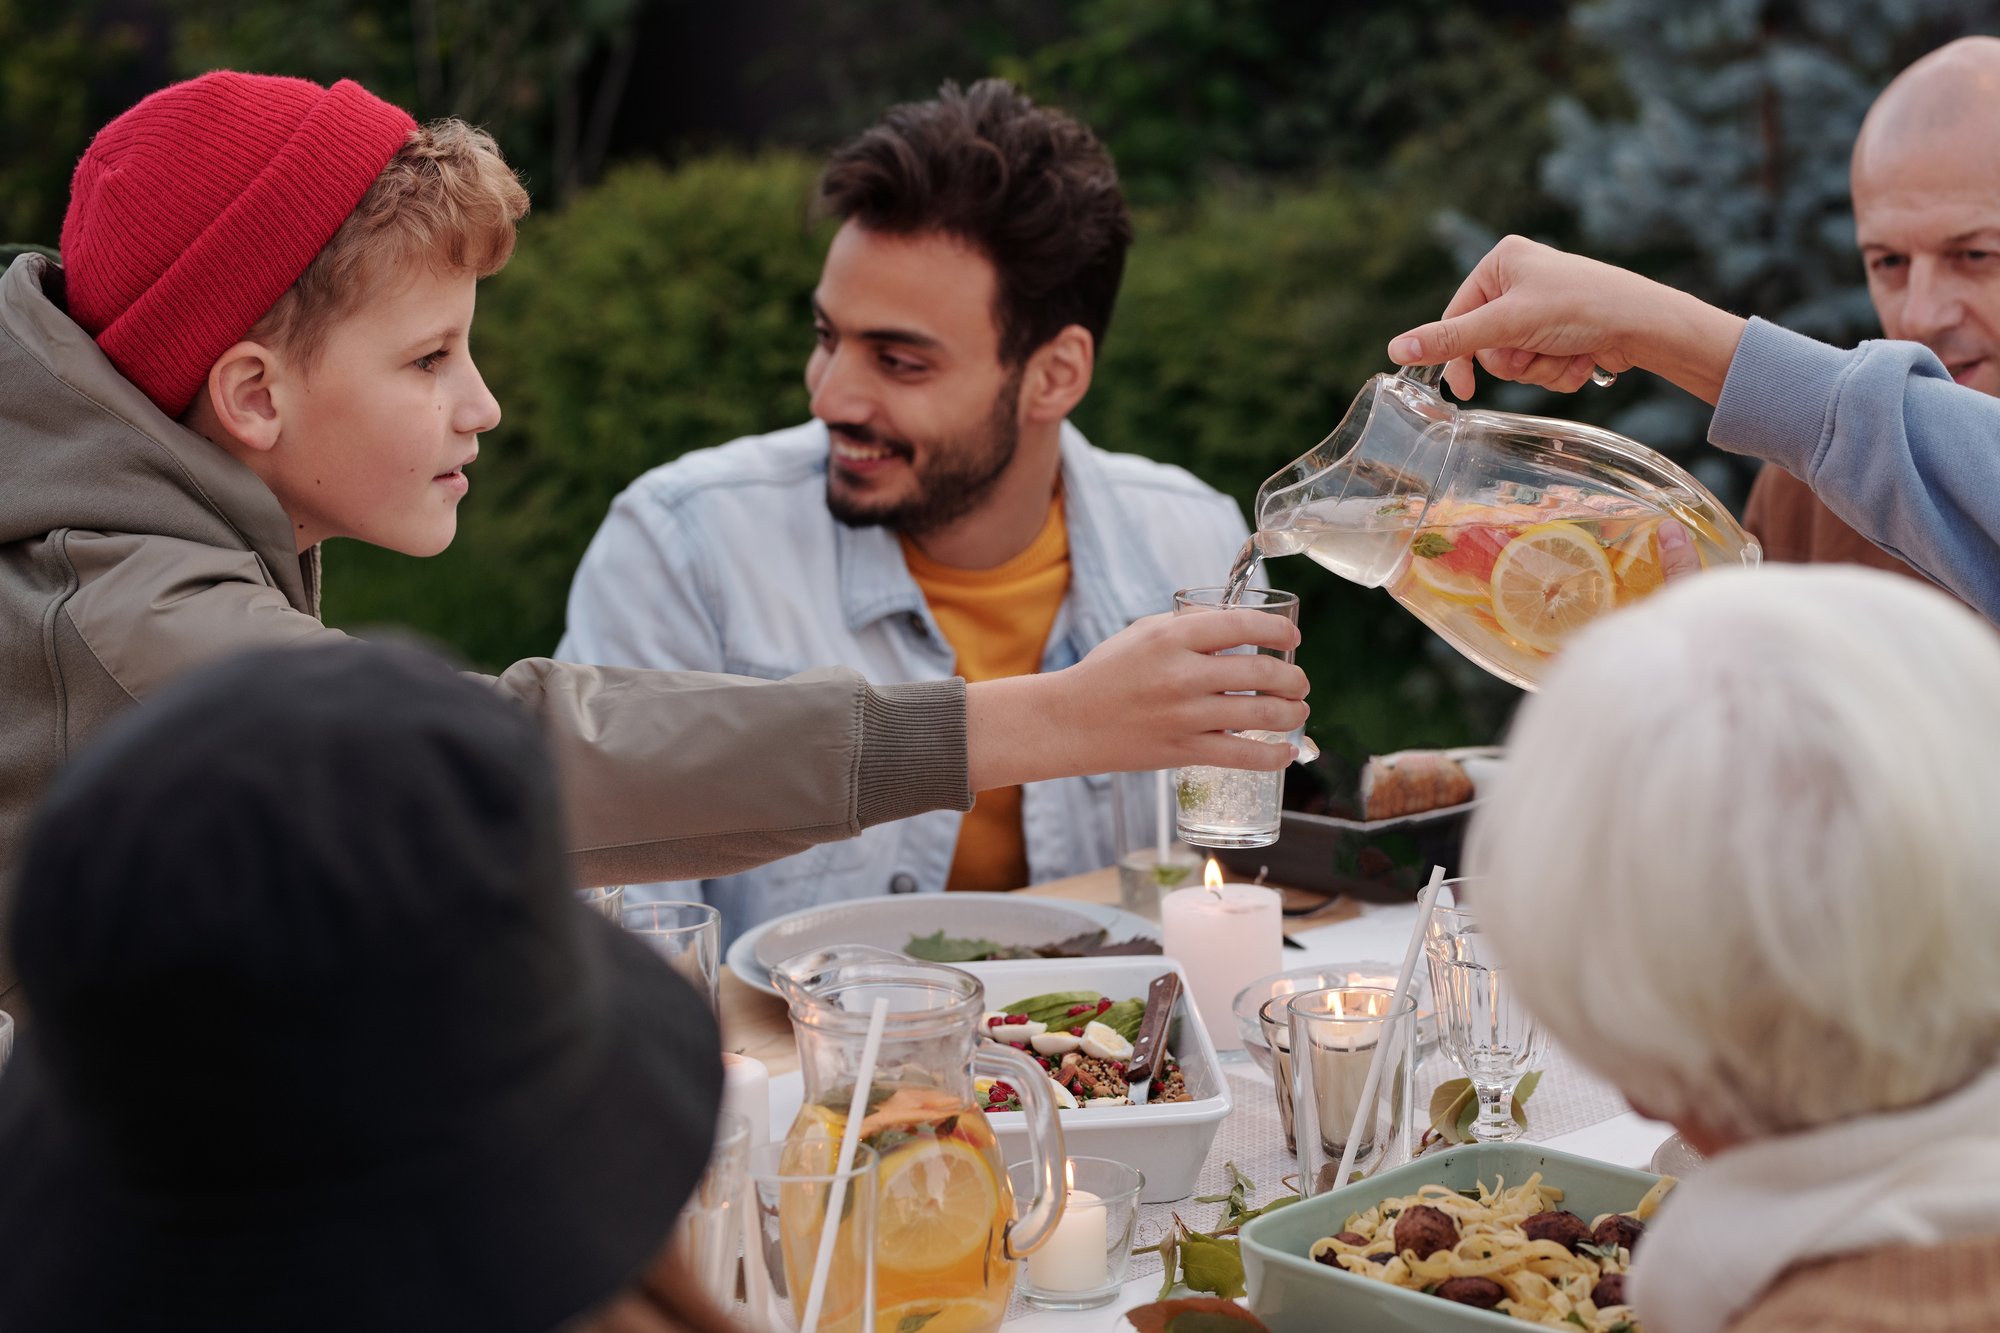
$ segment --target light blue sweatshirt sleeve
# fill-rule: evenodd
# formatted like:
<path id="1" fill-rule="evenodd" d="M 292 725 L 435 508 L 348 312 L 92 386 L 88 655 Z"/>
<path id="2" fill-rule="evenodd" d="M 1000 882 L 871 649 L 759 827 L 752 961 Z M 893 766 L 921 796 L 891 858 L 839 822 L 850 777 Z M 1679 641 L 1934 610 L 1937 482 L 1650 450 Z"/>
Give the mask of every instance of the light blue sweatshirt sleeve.
<path id="1" fill-rule="evenodd" d="M 1720 448 L 1775 462 L 1805 481 L 1830 510 L 1864 536 L 1939 582 L 1996 623 L 2000 623 L 2000 399 L 1955 384 L 1932 352 L 1915 342 L 1869 341 L 1847 352 L 1754 318 L 1748 325 L 1729 369 L 1710 427 L 1709 440 Z"/>

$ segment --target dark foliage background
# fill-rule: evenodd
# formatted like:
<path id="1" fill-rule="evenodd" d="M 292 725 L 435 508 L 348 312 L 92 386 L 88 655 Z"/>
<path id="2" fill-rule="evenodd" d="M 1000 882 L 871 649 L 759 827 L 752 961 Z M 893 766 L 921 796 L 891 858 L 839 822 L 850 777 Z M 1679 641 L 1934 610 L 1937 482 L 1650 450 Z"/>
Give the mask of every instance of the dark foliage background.
<path id="1" fill-rule="evenodd" d="M 0 242 L 55 242 L 69 170 L 93 127 L 156 86 L 219 65 L 360 81 L 422 115 L 459 114 L 492 128 L 535 192 L 515 262 L 483 287 L 474 347 L 507 417 L 485 441 L 453 549 L 425 562 L 341 542 L 328 551 L 327 616 L 337 624 L 403 622 L 440 637 L 489 668 L 554 647 L 570 572 L 614 493 L 640 471 L 688 450 L 803 420 L 809 295 L 826 238 L 805 208 L 819 155 L 897 100 L 929 95 L 941 81 L 1001 73 L 1091 122 L 1117 154 L 1141 228 L 1119 312 L 1079 425 L 1098 443 L 1181 463 L 1247 504 L 1260 480 L 1325 435 L 1401 329 L 1434 314 L 1486 243 L 1511 230 L 1619 260 L 1744 311 L 1779 317 L 1836 340 L 1872 333 L 1845 205 L 1846 146 L 1870 97 L 1900 65 L 1951 35 L 2000 27 L 2000 4 L 1941 0 L 1427 1 L 1333 6 L 1257 0 L 552 0 L 88 0 L 62 7 L 0 1 Z M 1389 601 L 1292 560 L 1269 571 L 1306 598 L 1304 663 L 1315 681 L 1315 733 L 1339 749 L 1479 741 L 1498 732 L 1516 696 L 1462 662 Z M 1527 391 L 1489 390 L 1495 403 L 1607 421 L 1687 461 L 1733 504 L 1748 478 L 1703 444 L 1697 403 L 1630 376 L 1613 390 L 1550 403 Z"/>

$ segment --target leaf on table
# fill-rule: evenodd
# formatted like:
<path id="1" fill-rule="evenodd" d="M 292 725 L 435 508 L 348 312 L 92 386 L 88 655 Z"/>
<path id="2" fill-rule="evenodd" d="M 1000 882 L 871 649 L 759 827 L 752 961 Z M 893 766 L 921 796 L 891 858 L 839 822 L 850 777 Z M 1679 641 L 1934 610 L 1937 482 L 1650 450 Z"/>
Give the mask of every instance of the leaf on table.
<path id="1" fill-rule="evenodd" d="M 1233 1301 L 1210 1297 L 1192 1297 L 1173 1300 L 1164 1300 L 1127 1311 L 1125 1317 L 1139 1333 L 1243 1333 L 1247 1330 L 1268 1332 L 1266 1325 L 1247 1309 Z"/>
<path id="2" fill-rule="evenodd" d="M 1513 1092 L 1511 1114 L 1516 1123 L 1525 1131 L 1528 1125 L 1526 1106 L 1528 1100 L 1538 1086 L 1541 1075 L 1541 1071 L 1530 1071 L 1519 1080 Z"/>
<path id="3" fill-rule="evenodd" d="M 1241 1259 L 1239 1242 L 1189 1230 L 1180 1245 L 1181 1281 L 1192 1290 L 1232 1299 L 1247 1294 L 1244 1268 Z"/>
<path id="4" fill-rule="evenodd" d="M 1429 1106 L 1429 1117 L 1432 1130 L 1448 1137 L 1448 1129 L 1455 1124 L 1464 1106 L 1474 1103 L 1474 1093 L 1469 1078 L 1458 1078 L 1441 1082 L 1433 1092 Z"/>

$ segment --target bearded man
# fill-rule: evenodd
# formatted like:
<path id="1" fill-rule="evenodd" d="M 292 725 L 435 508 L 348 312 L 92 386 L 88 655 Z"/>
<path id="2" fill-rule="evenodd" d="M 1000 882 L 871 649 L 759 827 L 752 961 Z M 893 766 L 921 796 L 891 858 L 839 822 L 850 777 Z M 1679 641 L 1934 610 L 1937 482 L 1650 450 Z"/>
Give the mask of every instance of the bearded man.
<path id="1" fill-rule="evenodd" d="M 561 651 L 570 661 L 784 677 L 816 664 L 848 665 L 879 684 L 949 677 L 986 680 L 1064 668 L 1136 618 L 1171 608 L 1175 588 L 1221 582 L 1248 533 L 1236 504 L 1179 468 L 1094 449 L 1066 419 L 1087 392 L 1116 298 L 1133 229 L 1110 155 L 1086 127 L 995 79 L 900 107 L 833 155 L 819 185 L 820 202 L 839 220 L 811 306 L 815 343 L 805 370 L 814 422 L 688 454 L 641 477 L 617 499 L 575 576 Z M 1115 860 L 1107 779 L 1075 778 L 983 792 L 970 812 L 935 811 L 724 880 L 628 887 L 627 900 L 704 898 L 722 911 L 726 936 L 799 907 L 884 893 L 1008 889 L 1098 868 Z"/>

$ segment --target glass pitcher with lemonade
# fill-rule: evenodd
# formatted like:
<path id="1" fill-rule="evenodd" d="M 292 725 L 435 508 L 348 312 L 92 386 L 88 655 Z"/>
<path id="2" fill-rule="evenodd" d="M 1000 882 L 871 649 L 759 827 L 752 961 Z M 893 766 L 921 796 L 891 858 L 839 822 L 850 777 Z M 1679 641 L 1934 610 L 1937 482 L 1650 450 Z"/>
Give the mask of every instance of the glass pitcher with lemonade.
<path id="1" fill-rule="evenodd" d="M 1063 1143 L 1049 1078 L 1036 1062 L 1017 1049 L 977 1040 L 985 1003 L 982 983 L 966 972 L 865 946 L 843 946 L 790 958 L 773 970 L 773 982 L 789 1001 L 804 1081 L 804 1103 L 786 1142 L 824 1144 L 829 1165 L 834 1159 L 852 1106 L 857 1069 L 875 1000 L 887 999 L 888 1010 L 860 1136 L 880 1157 L 876 1218 L 876 1313 L 871 1330 L 852 1299 L 837 1309 L 842 1287 L 831 1282 L 820 1333 L 993 1333 L 1006 1314 L 1018 1258 L 1038 1247 L 1053 1232 L 1065 1202 Z M 974 1069 L 1005 1080 L 1020 1093 L 1035 1161 L 1036 1196 L 1017 1214 L 1005 1161 L 973 1091 Z M 819 1218 L 803 1209 L 797 1226 L 779 1217 L 788 1287 L 799 1300 L 813 1272 Z"/>
<path id="2" fill-rule="evenodd" d="M 1701 569 L 1759 563 L 1761 550 L 1706 488 L 1673 462 L 1620 434 L 1578 423 L 1453 406 L 1438 393 L 1439 366 L 1374 376 L 1328 439 L 1263 484 L 1256 499 L 1257 532 L 1238 560 L 1231 584 L 1245 582 L 1257 557 L 1302 553 L 1354 583 L 1383 588 L 1472 661 L 1519 686 L 1533 690 L 1565 638 L 1596 617 Z"/>

